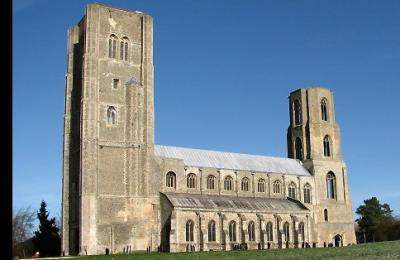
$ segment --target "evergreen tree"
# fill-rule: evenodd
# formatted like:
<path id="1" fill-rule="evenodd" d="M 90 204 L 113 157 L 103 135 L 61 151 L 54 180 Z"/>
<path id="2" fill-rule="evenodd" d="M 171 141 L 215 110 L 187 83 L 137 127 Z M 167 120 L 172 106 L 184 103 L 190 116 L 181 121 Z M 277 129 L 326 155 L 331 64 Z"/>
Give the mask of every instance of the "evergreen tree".
<path id="1" fill-rule="evenodd" d="M 47 205 L 42 199 L 41 205 L 39 211 L 37 215 L 39 222 L 39 230 L 35 231 L 35 234 L 33 238 L 33 242 L 38 252 L 40 252 L 40 256 L 59 256 L 61 249 L 61 241 L 59 231 L 59 227 L 57 227 L 55 217 L 49 219 L 49 214 L 46 209 Z"/>
<path id="2" fill-rule="evenodd" d="M 360 228 L 360 232 L 361 232 L 363 236 L 360 240 L 363 242 L 367 242 L 384 241 L 389 239 L 387 235 L 390 228 L 394 219 L 392 215 L 392 211 L 388 204 L 380 204 L 379 200 L 375 197 L 369 198 L 371 199 L 364 200 L 364 205 L 359 206 L 356 211 L 356 214 L 362 216 L 356 220 Z"/>

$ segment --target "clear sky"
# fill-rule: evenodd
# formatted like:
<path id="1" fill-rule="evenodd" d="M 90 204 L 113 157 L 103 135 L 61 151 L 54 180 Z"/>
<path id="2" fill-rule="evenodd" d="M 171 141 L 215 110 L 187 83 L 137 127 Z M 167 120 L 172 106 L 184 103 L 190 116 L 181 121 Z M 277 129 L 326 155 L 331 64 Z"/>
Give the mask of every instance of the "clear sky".
<path id="1" fill-rule="evenodd" d="M 347 164 L 354 209 L 365 199 L 375 195 L 382 202 L 389 203 L 395 214 L 400 215 L 400 25 L 400 0 L 375 1 L 319 0 L 312 1 L 282 0 L 278 1 L 242 0 L 167 0 L 127 1 L 103 1 L 114 6 L 144 12 L 154 17 L 155 115 L 155 135 L 157 144 L 286 157 L 286 132 L 288 125 L 288 94 L 296 89 L 312 86 L 322 86 L 333 90 L 335 99 L 336 118 L 341 129 L 343 157 Z M 13 208 L 30 206 L 37 210 L 42 199 L 46 200 L 51 216 L 61 216 L 62 155 L 67 29 L 78 22 L 83 15 L 87 1 L 13 0 Z"/>

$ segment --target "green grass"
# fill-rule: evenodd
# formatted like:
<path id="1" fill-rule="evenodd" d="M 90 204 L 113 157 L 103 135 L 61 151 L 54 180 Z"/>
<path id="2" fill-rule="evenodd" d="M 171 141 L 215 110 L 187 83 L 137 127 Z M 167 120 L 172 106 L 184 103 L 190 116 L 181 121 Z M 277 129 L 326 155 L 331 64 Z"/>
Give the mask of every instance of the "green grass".
<path id="1" fill-rule="evenodd" d="M 392 259 L 400 259 L 400 240 L 394 241 L 372 243 L 336 248 L 318 248 L 296 249 L 284 249 L 262 250 L 236 251 L 212 252 L 173 253 L 153 253 L 149 254 L 143 253 L 136 253 L 128 255 L 92 256 L 82 257 L 75 258 L 73 259 L 92 260 L 116 260 L 139 259 L 171 259 L 175 260 L 184 259 L 240 259 L 310 259 Z"/>

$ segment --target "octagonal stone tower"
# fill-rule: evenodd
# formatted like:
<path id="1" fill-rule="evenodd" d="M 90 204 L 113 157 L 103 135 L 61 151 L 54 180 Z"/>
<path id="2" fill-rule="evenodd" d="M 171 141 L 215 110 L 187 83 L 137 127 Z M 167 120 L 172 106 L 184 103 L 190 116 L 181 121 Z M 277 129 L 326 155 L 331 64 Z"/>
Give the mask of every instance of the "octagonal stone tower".
<path id="1" fill-rule="evenodd" d="M 318 87 L 297 90 L 291 93 L 289 97 L 290 125 L 288 129 L 288 157 L 297 159 L 301 161 L 314 177 L 315 181 L 315 193 L 316 203 L 313 207 L 315 226 L 315 236 L 320 243 L 325 243 L 325 245 L 332 241 L 338 244 L 345 245 L 355 242 L 354 226 L 352 216 L 352 209 L 351 196 L 348 183 L 346 164 L 342 159 L 340 140 L 340 130 L 335 118 L 333 94 L 329 89 Z"/>

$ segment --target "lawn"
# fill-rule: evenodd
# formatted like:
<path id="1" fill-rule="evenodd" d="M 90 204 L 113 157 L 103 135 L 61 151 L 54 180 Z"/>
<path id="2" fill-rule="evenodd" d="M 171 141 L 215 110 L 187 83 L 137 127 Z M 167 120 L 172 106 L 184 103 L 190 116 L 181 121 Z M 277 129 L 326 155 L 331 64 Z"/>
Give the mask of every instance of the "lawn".
<path id="1" fill-rule="evenodd" d="M 372 243 L 336 248 L 318 248 L 296 249 L 283 249 L 265 250 L 243 251 L 213 252 L 174 253 L 153 253 L 149 254 L 143 253 L 137 253 L 126 255 L 92 256 L 74 258 L 72 259 L 95 260 L 116 260 L 139 259 L 174 259 L 172 260 L 186 259 L 255 259 L 328 259 L 400 259 L 400 240 L 394 241 Z"/>

